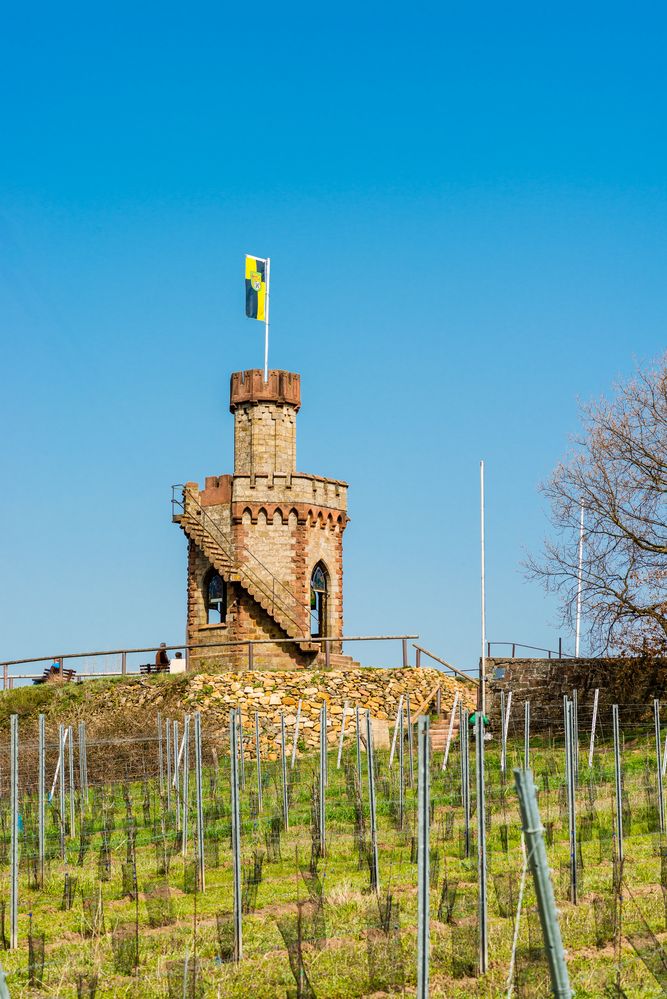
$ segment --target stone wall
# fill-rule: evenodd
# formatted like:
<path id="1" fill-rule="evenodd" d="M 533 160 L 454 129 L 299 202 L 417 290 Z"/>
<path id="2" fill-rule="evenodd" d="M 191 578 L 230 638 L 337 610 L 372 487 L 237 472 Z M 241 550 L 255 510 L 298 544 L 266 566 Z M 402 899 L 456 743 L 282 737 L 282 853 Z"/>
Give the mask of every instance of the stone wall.
<path id="1" fill-rule="evenodd" d="M 667 660 L 633 658 L 525 659 L 498 658 L 486 659 L 489 678 L 489 708 L 492 721 L 499 722 L 500 692 L 504 690 L 506 696 L 512 690 L 512 718 L 522 718 L 524 701 L 530 701 L 531 729 L 562 725 L 564 694 L 570 696 L 576 688 L 580 711 L 585 717 L 592 709 L 595 688 L 599 689 L 599 717 L 603 723 L 611 718 L 611 705 L 617 703 L 624 721 L 640 721 L 652 712 L 653 699 L 667 697 Z"/>
<path id="2" fill-rule="evenodd" d="M 191 677 L 184 703 L 184 710 L 200 710 L 205 729 L 212 727 L 220 732 L 228 724 L 230 709 L 241 706 L 245 735 L 254 742 L 254 712 L 259 716 L 262 749 L 269 759 L 277 759 L 280 745 L 280 715 L 284 712 L 288 743 L 292 745 L 298 701 L 302 699 L 299 749 L 312 750 L 319 746 L 321 705 L 326 701 L 329 721 L 328 741 L 333 747 L 339 740 L 344 705 L 346 700 L 353 712 L 356 706 L 370 711 L 373 718 L 391 722 L 395 718 L 401 694 L 410 696 L 412 710 L 416 711 L 437 684 L 441 689 L 441 709 L 450 710 L 456 690 L 470 709 L 474 707 L 475 697 L 470 684 L 461 684 L 433 669 L 412 667 L 404 669 L 363 668 L 323 672 L 296 670 L 276 673 L 253 670 L 221 674 L 198 674 Z M 348 715 L 345 729 L 351 739 L 355 732 L 354 716 Z"/>

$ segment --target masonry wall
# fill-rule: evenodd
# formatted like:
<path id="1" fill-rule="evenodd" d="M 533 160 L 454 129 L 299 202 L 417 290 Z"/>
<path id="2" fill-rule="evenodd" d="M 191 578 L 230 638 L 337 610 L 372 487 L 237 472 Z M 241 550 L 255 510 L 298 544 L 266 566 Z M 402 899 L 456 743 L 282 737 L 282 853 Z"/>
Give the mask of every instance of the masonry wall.
<path id="1" fill-rule="evenodd" d="M 489 682 L 489 708 L 492 721 L 499 723 L 500 692 L 504 690 L 506 696 L 512 691 L 512 717 L 516 725 L 523 725 L 524 701 L 530 701 L 531 730 L 563 726 L 563 695 L 572 696 L 573 690 L 577 690 L 580 717 L 585 718 L 591 715 L 595 688 L 599 689 L 598 715 L 603 723 L 611 718 L 611 705 L 618 703 L 622 721 L 633 722 L 643 720 L 652 714 L 654 697 L 664 699 L 667 695 L 667 660 L 632 658 L 564 659 L 487 659 Z"/>

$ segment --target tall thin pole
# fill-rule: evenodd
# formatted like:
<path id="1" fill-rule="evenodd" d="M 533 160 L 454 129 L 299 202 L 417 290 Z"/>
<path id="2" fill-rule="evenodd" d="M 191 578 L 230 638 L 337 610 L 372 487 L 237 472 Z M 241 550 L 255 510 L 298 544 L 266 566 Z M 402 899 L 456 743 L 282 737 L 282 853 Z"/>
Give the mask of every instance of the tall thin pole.
<path id="1" fill-rule="evenodd" d="M 73 729 L 70 725 L 68 728 L 68 760 L 69 782 L 69 810 L 70 814 L 69 821 L 69 831 L 70 837 L 74 837 L 75 833 L 75 792 L 74 769 Z"/>
<path id="2" fill-rule="evenodd" d="M 359 705 L 357 704 L 355 708 L 356 718 L 356 746 L 357 768 L 357 774 L 361 786 L 361 746 L 360 723 Z"/>
<path id="3" fill-rule="evenodd" d="M 580 525 L 578 555 L 578 580 L 576 610 L 575 643 L 575 657 L 579 657 L 580 651 L 581 610 L 583 575 L 583 556 L 584 534 L 584 507 L 582 502 L 580 513 Z"/>
<path id="4" fill-rule="evenodd" d="M 268 362 L 269 340 L 269 320 L 270 298 L 270 258 L 266 258 L 265 265 L 266 294 L 265 307 L 265 345 L 264 368 L 264 381 L 268 383 Z"/>
<path id="5" fill-rule="evenodd" d="M 60 837 L 61 859 L 65 861 L 65 824 L 66 820 L 65 809 L 66 805 L 65 792 L 65 748 L 66 730 L 64 724 L 59 724 L 59 765 L 58 769 L 59 777 L 59 797 L 60 819 Z"/>
<path id="6" fill-rule="evenodd" d="M 240 768 L 240 784 L 241 790 L 245 790 L 245 772 L 244 749 L 244 745 L 242 721 L 241 708 L 237 707 L 237 712 L 239 739 L 238 737 L 239 746 Z"/>
<path id="7" fill-rule="evenodd" d="M 44 886 L 45 839 L 45 714 L 39 714 L 39 752 L 38 775 L 38 808 L 39 812 L 38 823 L 38 843 L 39 859 L 40 887 Z"/>
<path id="8" fill-rule="evenodd" d="M 429 991 L 429 961 L 430 941 L 429 926 L 430 878 L 429 863 L 430 842 L 429 831 L 430 812 L 429 721 L 428 716 L 421 715 L 418 720 L 417 742 L 418 746 L 418 910 L 417 937 L 417 999 L 428 999 Z"/>
<path id="9" fill-rule="evenodd" d="M 399 702 L 393 734 L 389 760 L 389 768 L 392 768 L 395 751 L 397 736 L 399 725 L 399 718 L 402 714 L 403 706 L 403 694 L 401 694 L 399 698 Z"/>
<path id="10" fill-rule="evenodd" d="M 530 701 L 528 700 L 524 702 L 524 769 L 526 770 L 530 769 Z"/>
<path id="11" fill-rule="evenodd" d="M 570 862 L 570 880 L 571 902 L 576 905 L 578 900 L 577 840 L 576 835 L 576 796 L 574 748 L 573 713 L 573 702 L 565 696 L 564 704 L 566 771 L 568 819 Z"/>
<path id="12" fill-rule="evenodd" d="M 167 809 L 171 809 L 171 793 L 172 771 L 172 754 L 171 731 L 171 723 L 170 719 L 166 719 L 165 726 L 166 756 L 167 778 L 166 794 L 167 800 Z"/>
<path id="13" fill-rule="evenodd" d="M 281 711 L 281 759 L 282 781 L 283 815 L 283 824 L 285 829 L 289 829 L 289 802 L 287 776 L 285 736 L 285 720 L 284 713 Z"/>
<path id="14" fill-rule="evenodd" d="M 597 716 L 598 710 L 599 692 L 599 688 L 596 688 L 594 692 L 594 698 L 592 719 L 590 740 L 588 762 L 589 769 L 592 765 L 593 759 Z"/>
<path id="15" fill-rule="evenodd" d="M 11 877 L 10 900 L 10 948 L 15 949 L 18 945 L 18 836 L 19 832 L 18 781 L 18 714 L 12 714 L 10 720 L 10 734 L 11 748 L 10 767 L 11 795 L 11 834 L 10 857 Z"/>
<path id="16" fill-rule="evenodd" d="M 341 727 L 339 745 L 337 760 L 337 769 L 340 769 L 343 749 L 346 717 L 348 709 L 348 702 L 347 699 L 344 703 L 343 712 L 341 722 Z"/>
<path id="17" fill-rule="evenodd" d="M 665 830 L 665 817 L 662 773 L 661 764 L 661 743 L 660 720 L 660 703 L 659 699 L 654 699 L 654 715 L 655 735 L 656 757 L 658 796 L 658 803 L 660 827 L 660 831 L 664 834 Z"/>
<path id="18" fill-rule="evenodd" d="M 300 698 L 297 705 L 297 708 L 294 733 L 291 760 L 291 769 L 293 769 L 295 765 L 297 748 L 297 744 L 299 731 L 302 702 Z"/>
<path id="19" fill-rule="evenodd" d="M 256 756 L 257 780 L 257 787 L 258 809 L 261 813 L 262 807 L 262 782 L 261 759 L 261 746 L 260 739 L 259 716 L 258 712 L 255 710 L 255 734 Z"/>
<path id="20" fill-rule="evenodd" d="M 559 999 L 568 999 L 572 995 L 571 991 L 554 895 L 549 872 L 549 868 L 533 778 L 530 772 L 514 770 L 515 779 L 526 845 L 526 852 L 533 877 L 546 955 L 549 967 L 553 995 Z"/>
<path id="21" fill-rule="evenodd" d="M 624 859 L 623 842 L 623 810 L 622 787 L 622 777 L 620 751 L 619 714 L 618 705 L 613 703 L 612 708 L 612 719 L 615 771 L 616 811 L 617 844 L 618 858 L 621 865 Z"/>
<path id="22" fill-rule="evenodd" d="M 459 692 L 457 691 L 455 695 L 450 715 L 449 724 L 445 748 L 443 757 L 442 768 L 443 772 L 447 766 L 451 743 L 454 723 L 457 706 L 459 698 Z"/>
<path id="23" fill-rule="evenodd" d="M 234 957 L 237 962 L 241 960 L 243 955 L 242 938 L 241 864 L 241 838 L 238 769 L 237 728 L 236 724 L 235 711 L 230 711 L 230 759 L 231 771 L 230 778 L 231 790 L 233 873 L 233 906 L 234 928 Z"/>
<path id="24" fill-rule="evenodd" d="M 194 714 L 195 728 L 195 750 L 196 784 L 197 830 L 197 854 L 199 881 L 199 890 L 205 891 L 204 831 L 202 771 L 201 715 L 199 711 Z"/>
<path id="25" fill-rule="evenodd" d="M 187 857 L 188 824 L 189 802 L 189 753 L 190 731 L 190 716 L 186 715 L 184 721 L 183 750 L 183 786 L 182 805 L 182 849 L 183 857 Z"/>
<path id="26" fill-rule="evenodd" d="M 369 794 L 369 809 L 371 840 L 371 857 L 373 876 L 373 890 L 379 894 L 379 868 L 376 811 L 375 788 L 375 779 L 373 761 L 373 743 L 370 711 L 366 710 L 367 759 Z"/>
<path id="27" fill-rule="evenodd" d="M 320 721 L 320 763 L 319 786 L 319 822 L 320 856 L 326 857 L 326 795 L 327 775 L 326 771 L 327 747 L 326 714 L 326 701 L 321 706 Z"/>
<path id="28" fill-rule="evenodd" d="M 483 716 L 486 712 L 486 615 L 485 592 L 485 503 L 484 480 L 484 461 L 480 460 L 480 541 L 481 563 L 481 649 L 479 682 L 480 700 L 480 709 Z"/>
<path id="29" fill-rule="evenodd" d="M 480 974 L 485 975 L 488 969 L 488 920 L 487 897 L 486 817 L 485 788 L 484 729 L 483 718 L 478 714 L 476 721 L 476 768 L 477 790 L 478 846 L 478 902 L 479 914 L 479 966 Z"/>
<path id="30" fill-rule="evenodd" d="M 161 713 L 158 711 L 157 718 L 158 740 L 158 759 L 159 785 L 160 795 L 162 795 L 164 790 L 164 771 L 163 748 L 163 741 L 162 718 Z"/>

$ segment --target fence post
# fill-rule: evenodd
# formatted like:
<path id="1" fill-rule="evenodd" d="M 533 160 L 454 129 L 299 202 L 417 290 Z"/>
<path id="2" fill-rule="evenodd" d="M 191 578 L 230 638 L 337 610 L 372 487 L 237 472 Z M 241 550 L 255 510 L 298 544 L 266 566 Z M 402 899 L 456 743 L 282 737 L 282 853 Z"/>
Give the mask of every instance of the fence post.
<path id="1" fill-rule="evenodd" d="M 348 703 L 347 699 L 344 703 L 343 712 L 341 722 L 341 728 L 337 761 L 337 769 L 340 769 L 343 747 L 346 717 L 348 708 Z"/>
<path id="2" fill-rule="evenodd" d="M 488 925 L 487 892 L 486 824 L 485 795 L 485 766 L 484 723 L 482 714 L 478 713 L 476 719 L 476 764 L 478 837 L 478 891 L 479 925 L 479 966 L 480 974 L 485 975 L 488 969 Z"/>
<path id="3" fill-rule="evenodd" d="M 10 894 L 10 948 L 15 949 L 18 945 L 18 864 L 19 810 L 18 793 L 19 771 L 19 748 L 18 715 L 13 713 L 10 718 L 10 775 L 11 787 L 10 796 L 11 818 L 11 839 L 10 852 L 11 879 Z"/>
<path id="4" fill-rule="evenodd" d="M 319 834 L 320 856 L 326 857 L 326 794 L 327 778 L 326 769 L 327 747 L 326 702 L 323 702 L 320 713 L 320 762 L 319 785 Z"/>
<path id="5" fill-rule="evenodd" d="M 370 711 L 366 710 L 367 760 L 369 791 L 369 805 L 371 836 L 372 890 L 379 894 L 379 870 L 376 813 L 375 788 L 375 779 L 373 761 L 373 748 L 372 729 Z"/>
<path id="6" fill-rule="evenodd" d="M 654 714 L 655 736 L 658 797 L 658 806 L 659 812 L 660 830 L 663 835 L 665 831 L 663 785 L 661 762 L 661 747 L 660 714 L 660 703 L 659 699 L 654 699 Z"/>
<path id="7" fill-rule="evenodd" d="M 197 829 L 197 857 L 198 863 L 199 885 L 201 891 L 205 891 L 205 864 L 204 841 L 203 799 L 202 778 L 202 756 L 201 733 L 201 716 L 199 710 L 194 714 L 195 730 L 195 751 L 196 785 Z"/>
<path id="8" fill-rule="evenodd" d="M 576 791 L 574 751 L 573 712 L 573 702 L 565 696 L 565 738 L 567 795 L 570 860 L 570 876 L 571 902 L 576 905 L 578 901 L 577 841 L 576 834 Z"/>
<path id="9" fill-rule="evenodd" d="M 59 724 L 59 758 L 58 763 L 59 785 L 60 828 L 60 836 L 61 860 L 65 861 L 65 808 L 66 804 L 65 793 L 65 728 L 63 724 Z"/>
<path id="10" fill-rule="evenodd" d="M 171 733 L 171 722 L 168 718 L 165 723 L 166 758 L 167 776 L 166 794 L 167 800 L 167 809 L 171 809 L 171 794 L 172 772 L 172 756 Z"/>
<path id="11" fill-rule="evenodd" d="M 528 860 L 533 878 L 545 949 L 551 979 L 553 995 L 559 999 L 570 999 L 571 993 L 552 884 L 551 883 L 541 821 L 538 808 L 534 784 L 531 771 L 514 770 L 515 779 Z"/>
<path id="12" fill-rule="evenodd" d="M 173 747 L 173 764 L 174 774 L 173 783 L 175 791 L 175 804 L 177 820 L 177 829 L 181 830 L 180 793 L 180 771 L 179 748 L 179 724 L 177 720 L 173 720 L 172 729 L 174 742 Z"/>
<path id="13" fill-rule="evenodd" d="M 238 764 L 237 731 L 235 720 L 235 713 L 233 709 L 230 713 L 230 760 L 231 770 L 230 779 L 231 791 L 233 874 L 233 906 L 234 928 L 234 957 L 236 962 L 240 961 L 243 955 L 242 938 L 241 868 L 240 819 L 239 787 L 238 782 Z"/>
<path id="14" fill-rule="evenodd" d="M 237 706 L 238 734 L 240 764 L 240 784 L 241 790 L 245 790 L 245 771 L 244 748 L 244 744 L 242 722 L 241 708 Z"/>
<path id="15" fill-rule="evenodd" d="M 162 717 L 160 712 L 158 712 L 157 717 L 158 739 L 158 759 L 159 785 L 160 795 L 162 796 L 164 789 L 164 772 L 163 749 L 162 726 Z"/>
<path id="16" fill-rule="evenodd" d="M 450 716 L 447 737 L 443 757 L 442 770 L 444 771 L 447 766 L 451 743 L 454 721 L 459 698 L 459 693 L 458 690 L 455 694 L 450 714 Z"/>
<path id="17" fill-rule="evenodd" d="M 122 651 L 121 656 L 121 672 L 123 676 L 127 674 L 127 653 Z"/>
<path id="18" fill-rule="evenodd" d="M 361 787 L 361 758 L 360 725 L 359 707 L 357 703 L 356 708 L 356 745 L 357 767 L 357 774 Z"/>
<path id="19" fill-rule="evenodd" d="M 248 646 L 248 669 L 251 670 L 253 669 L 254 659 L 254 650 L 253 643 L 249 641 Z"/>
<path id="20" fill-rule="evenodd" d="M 612 718 L 615 772 L 616 814 L 618 858 L 621 866 L 624 860 L 623 839 L 623 813 L 622 790 L 622 779 L 620 749 L 619 722 L 619 715 L 618 704 L 612 705 Z"/>
<path id="21" fill-rule="evenodd" d="M 286 831 L 289 827 L 289 803 L 287 777 L 285 737 L 285 721 L 284 714 L 281 710 L 281 759 L 282 781 L 283 815 L 283 823 Z"/>
<path id="22" fill-rule="evenodd" d="M 293 769 L 295 765 L 297 746 L 298 735 L 299 731 L 302 701 L 301 699 L 298 700 L 293 742 L 291 760 L 291 769 Z"/>
<path id="23" fill-rule="evenodd" d="M 325 669 L 328 670 L 330 669 L 330 644 L 328 640 L 325 640 L 324 644 L 325 648 Z"/>
<path id="24" fill-rule="evenodd" d="M 80 815 L 81 833 L 83 836 L 83 829 L 86 806 L 86 776 L 85 743 L 85 723 L 81 721 L 78 726 L 79 772 L 79 801 Z"/>
<path id="25" fill-rule="evenodd" d="M 524 769 L 530 769 L 530 701 L 524 701 Z"/>
<path id="26" fill-rule="evenodd" d="M 189 810 L 189 753 L 190 731 L 190 716 L 186 715 L 184 719 L 183 750 L 183 782 L 182 805 L 182 852 L 184 859 L 187 855 L 188 828 Z"/>
<path id="27" fill-rule="evenodd" d="M 506 745 L 504 720 L 505 716 L 505 692 L 503 688 L 500 692 L 500 727 L 501 731 L 500 764 L 500 770 L 501 774 L 505 774 L 506 766 Z"/>
<path id="28" fill-rule="evenodd" d="M 409 761 L 409 779 L 411 789 L 414 785 L 414 769 L 413 736 L 413 731 L 411 714 L 410 697 L 409 692 L 406 696 L 407 714 L 408 739 Z"/>
<path id="29" fill-rule="evenodd" d="M 430 909 L 430 838 L 429 834 L 430 816 L 429 716 L 420 716 L 418 720 L 417 736 L 418 752 L 418 790 L 417 795 L 418 817 L 418 909 L 417 936 L 417 999 L 429 999 L 429 978 L 430 936 L 429 931 Z"/>
<path id="30" fill-rule="evenodd" d="M 470 857 L 470 801 L 469 768 L 468 712 L 461 706 L 460 723 L 461 780 L 462 788 L 462 801 L 464 816 L 464 845 L 466 858 Z"/>
<path id="31" fill-rule="evenodd" d="M 398 721 L 399 759 L 399 827 L 402 831 L 404 823 L 404 791 L 405 787 L 404 772 L 404 715 L 402 702 Z"/>
<path id="32" fill-rule="evenodd" d="M 391 770 L 395 753 L 396 743 L 399 723 L 399 719 L 402 715 L 403 705 L 403 694 L 401 694 L 399 698 L 399 702 L 393 734 L 389 760 L 389 767 Z"/>
<path id="33" fill-rule="evenodd" d="M 416 648 L 415 657 L 415 665 L 418 670 L 421 666 L 421 650 L 418 648 Z"/>
<path id="34" fill-rule="evenodd" d="M 39 859 L 40 887 L 44 887 L 45 841 L 45 714 L 39 714 L 39 750 L 38 773 L 38 845 Z"/>
<path id="35" fill-rule="evenodd" d="M 573 689 L 572 696 L 572 732 L 573 752 L 574 774 L 575 784 L 578 784 L 579 774 L 579 750 L 578 727 L 578 693 L 577 689 Z"/>
<path id="36" fill-rule="evenodd" d="M 69 810 L 70 814 L 69 825 L 69 833 L 70 837 L 75 837 L 75 792 L 74 769 L 74 758 L 73 729 L 70 725 L 68 731 L 68 760 L 69 782 Z"/>
<path id="37" fill-rule="evenodd" d="M 592 719 L 590 741 L 588 763 L 589 768 L 592 768 L 594 748 L 597 716 L 598 710 L 599 688 L 596 688 L 594 692 L 594 699 Z"/>
<path id="38" fill-rule="evenodd" d="M 255 711 L 255 734 L 256 756 L 257 784 L 258 812 L 262 810 L 262 783 L 261 760 L 261 748 L 259 722 L 259 715 L 257 711 Z"/>

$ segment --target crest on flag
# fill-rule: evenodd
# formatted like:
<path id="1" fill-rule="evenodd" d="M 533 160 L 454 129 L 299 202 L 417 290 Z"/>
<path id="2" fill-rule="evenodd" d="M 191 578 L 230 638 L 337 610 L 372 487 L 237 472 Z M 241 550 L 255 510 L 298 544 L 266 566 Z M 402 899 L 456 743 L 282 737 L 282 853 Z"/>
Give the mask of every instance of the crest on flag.
<path id="1" fill-rule="evenodd" d="M 262 282 L 262 274 L 257 271 L 253 271 L 250 276 L 250 281 L 252 289 L 257 292 L 260 291 Z"/>

